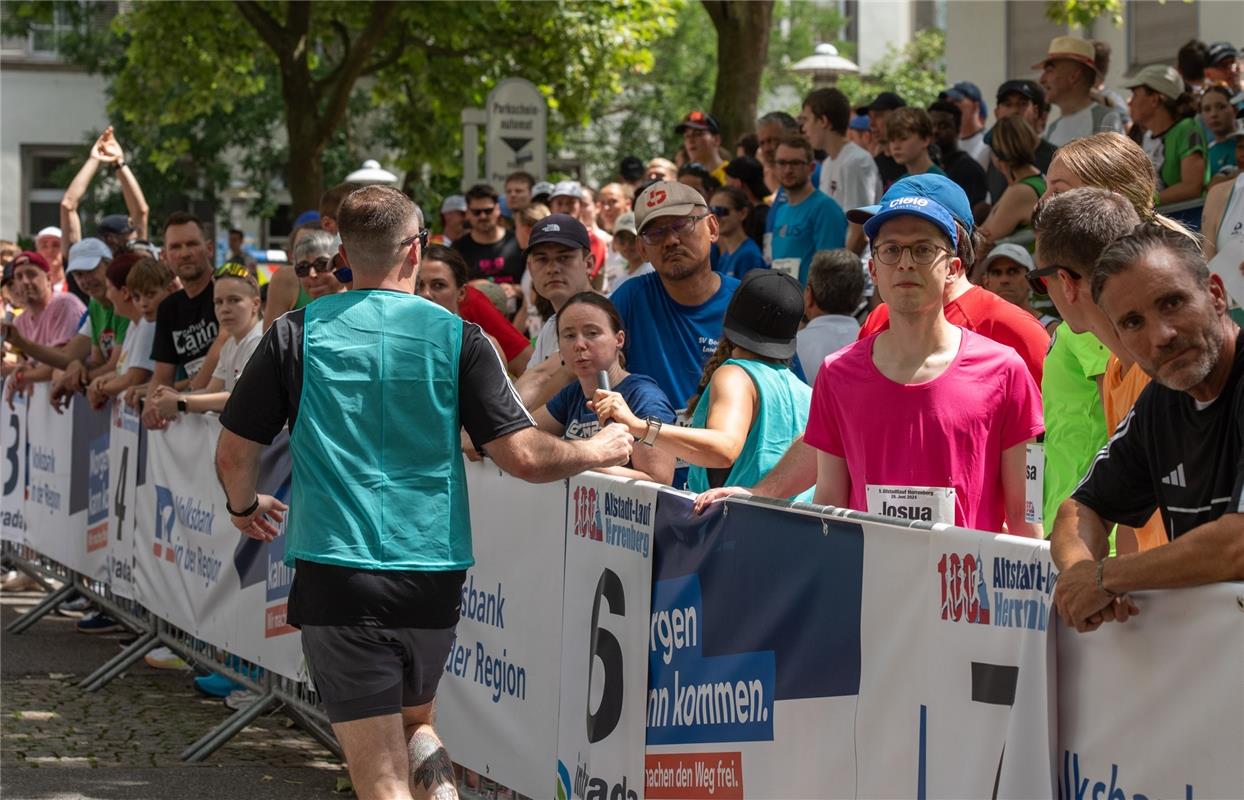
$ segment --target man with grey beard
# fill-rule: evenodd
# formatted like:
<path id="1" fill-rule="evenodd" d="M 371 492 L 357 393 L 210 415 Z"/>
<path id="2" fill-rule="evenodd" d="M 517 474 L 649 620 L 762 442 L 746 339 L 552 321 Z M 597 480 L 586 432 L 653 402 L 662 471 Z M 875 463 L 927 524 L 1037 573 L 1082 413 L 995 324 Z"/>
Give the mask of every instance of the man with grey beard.
<path id="1" fill-rule="evenodd" d="M 1114 328 L 1121 345 L 1153 380 L 1107 443 L 1072 496 L 1060 507 L 1052 536 L 1052 555 L 1060 571 L 1054 601 L 1063 622 L 1085 633 L 1108 621 L 1123 621 L 1140 610 L 1128 593 L 1244 579 L 1244 335 L 1226 313 L 1226 294 L 1220 277 L 1209 272 L 1199 247 L 1190 237 L 1149 221 L 1113 242 L 1100 256 L 1091 279 L 1091 294 Z M 1163 547 L 1109 558 L 1107 537 L 1112 524 L 1140 526 L 1158 509 L 1171 542 Z"/>

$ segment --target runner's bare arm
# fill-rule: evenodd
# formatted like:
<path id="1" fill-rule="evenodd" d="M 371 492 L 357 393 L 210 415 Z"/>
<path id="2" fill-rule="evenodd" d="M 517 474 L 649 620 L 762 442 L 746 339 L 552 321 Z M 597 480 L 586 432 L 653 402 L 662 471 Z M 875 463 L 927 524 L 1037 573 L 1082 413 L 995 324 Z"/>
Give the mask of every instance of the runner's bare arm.
<path id="1" fill-rule="evenodd" d="M 482 446 L 485 452 L 505 471 L 521 479 L 535 483 L 552 482 L 590 469 L 624 464 L 630 458 L 632 450 L 632 437 L 622 426 L 607 426 L 590 439 L 571 441 L 559 439 L 532 427 L 522 429 L 498 438 Z"/>

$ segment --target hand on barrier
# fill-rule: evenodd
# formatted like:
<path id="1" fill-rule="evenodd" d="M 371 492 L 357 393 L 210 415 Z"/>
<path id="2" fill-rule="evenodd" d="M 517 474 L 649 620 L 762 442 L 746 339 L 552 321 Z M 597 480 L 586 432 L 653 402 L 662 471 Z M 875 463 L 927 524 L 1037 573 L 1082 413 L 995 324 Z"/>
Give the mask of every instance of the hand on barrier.
<path id="1" fill-rule="evenodd" d="M 167 428 L 169 421 L 160 414 L 159 410 L 154 402 L 146 402 L 145 404 L 140 402 L 140 407 L 143 407 L 142 416 L 142 422 L 148 429 L 155 430 L 162 430 Z"/>
<path id="2" fill-rule="evenodd" d="M 130 387 L 125 393 L 123 397 L 125 405 L 131 409 L 135 409 L 140 408 L 142 400 L 145 396 L 147 385 L 143 384 L 136 386 Z"/>
<path id="3" fill-rule="evenodd" d="M 101 408 L 108 399 L 108 394 L 102 389 L 108 380 L 107 376 L 98 376 L 87 386 L 86 393 L 88 401 L 92 407 L 96 409 Z"/>
<path id="4" fill-rule="evenodd" d="M 701 493 L 695 498 L 693 509 L 695 514 L 702 514 L 712 504 L 726 499 L 731 496 L 751 497 L 752 492 L 745 488 L 734 486 L 714 488 Z"/>
<path id="5" fill-rule="evenodd" d="M 54 379 L 49 396 L 49 401 L 52 407 L 59 413 L 69 406 L 73 395 L 79 391 L 85 391 L 88 387 L 86 370 L 81 361 L 75 360 L 69 364 L 67 368 Z M 98 408 L 102 406 L 102 400 L 98 406 L 92 400 L 92 406 Z"/>
<path id="6" fill-rule="evenodd" d="M 619 392 L 597 389 L 588 405 L 596 414 L 602 428 L 611 422 L 617 423 L 628 431 L 632 437 L 639 438 L 647 429 L 647 423 L 637 418 Z"/>
<path id="7" fill-rule="evenodd" d="M 30 391 L 25 379 L 24 369 L 20 368 L 13 372 L 10 380 L 6 383 L 4 399 L 10 410 L 14 410 L 14 397 L 18 394 L 26 394 Z"/>
<path id="8" fill-rule="evenodd" d="M 231 516 L 232 523 L 244 534 L 251 538 L 263 541 L 271 541 L 279 532 L 278 524 L 283 523 L 288 506 L 271 495 L 257 494 L 258 506 L 253 513 L 245 517 L 237 517 Z"/>
<path id="9" fill-rule="evenodd" d="M 598 466 L 604 467 L 625 465 L 630 460 L 634 442 L 634 438 L 622 425 L 606 425 L 588 441 L 597 448 Z"/>
<path id="10" fill-rule="evenodd" d="M 168 420 L 176 419 L 179 415 L 178 402 L 182 397 L 180 393 L 168 386 L 158 386 L 149 401 L 153 403 L 160 416 Z"/>
<path id="11" fill-rule="evenodd" d="M 1084 559 L 1072 565 L 1060 573 L 1055 590 L 1054 602 L 1059 615 L 1064 623 L 1082 633 L 1094 631 L 1103 623 L 1113 621 L 1123 622 L 1140 613 L 1140 609 L 1127 594 L 1114 597 L 1097 585 L 1097 563 L 1091 559 Z"/>

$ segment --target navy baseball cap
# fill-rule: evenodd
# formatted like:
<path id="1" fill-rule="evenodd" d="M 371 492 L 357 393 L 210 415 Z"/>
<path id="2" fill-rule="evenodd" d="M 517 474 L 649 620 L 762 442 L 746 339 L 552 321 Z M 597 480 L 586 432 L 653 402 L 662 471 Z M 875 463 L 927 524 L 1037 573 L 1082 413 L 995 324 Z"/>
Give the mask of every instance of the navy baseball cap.
<path id="1" fill-rule="evenodd" d="M 878 214 L 887 201 L 904 196 L 922 196 L 933 200 L 943 207 L 969 232 L 975 228 L 970 202 L 961 187 L 945 176 L 927 173 L 921 175 L 904 177 L 894 183 L 883 195 L 879 204 L 853 209 L 847 212 L 847 216 L 850 221 L 859 224 L 866 224 L 874 215 Z"/>
<path id="2" fill-rule="evenodd" d="M 123 214 L 113 214 L 103 217 L 99 222 L 96 229 L 98 234 L 104 234 L 127 235 L 135 230 L 127 216 Z"/>
<path id="3" fill-rule="evenodd" d="M 957 248 L 957 234 L 955 221 L 949 210 L 935 200 L 916 195 L 908 195 L 891 199 L 881 204 L 881 210 L 870 218 L 864 225 L 864 231 L 871 243 L 885 222 L 899 216 L 918 216 L 931 222 L 951 240 L 952 249 Z"/>
<path id="4" fill-rule="evenodd" d="M 551 243 L 579 249 L 590 250 L 591 245 L 587 229 L 578 219 L 566 214 L 553 214 L 536 222 L 532 229 L 527 249 L 528 251 L 540 244 Z"/>
<path id="5" fill-rule="evenodd" d="M 987 118 L 987 105 L 978 86 L 970 81 L 960 81 L 940 93 L 939 99 L 956 101 L 966 99 L 979 103 L 979 116 L 982 121 Z"/>

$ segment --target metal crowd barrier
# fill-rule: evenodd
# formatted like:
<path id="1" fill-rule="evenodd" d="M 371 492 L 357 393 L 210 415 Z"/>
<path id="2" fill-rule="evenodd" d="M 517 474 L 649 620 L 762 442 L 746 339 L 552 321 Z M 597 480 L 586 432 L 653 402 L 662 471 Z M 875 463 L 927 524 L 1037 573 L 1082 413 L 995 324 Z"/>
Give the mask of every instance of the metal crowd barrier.
<path id="1" fill-rule="evenodd" d="M 137 602 L 114 595 L 107 584 L 86 578 L 26 546 L 0 541 L 0 557 L 15 569 L 33 578 L 48 592 L 47 596 L 7 627 L 6 632 L 18 636 L 67 601 L 79 596 L 88 598 L 100 609 L 140 637 L 78 683 L 78 688 L 92 693 L 118 677 L 156 647 L 166 646 L 189 664 L 222 674 L 259 695 L 252 704 L 236 711 L 187 747 L 180 756 L 185 762 L 196 763 L 206 759 L 261 715 L 280 710 L 340 759 L 343 755 L 315 691 L 310 685 L 275 674 L 208 642 L 202 640 L 156 616 Z"/>

